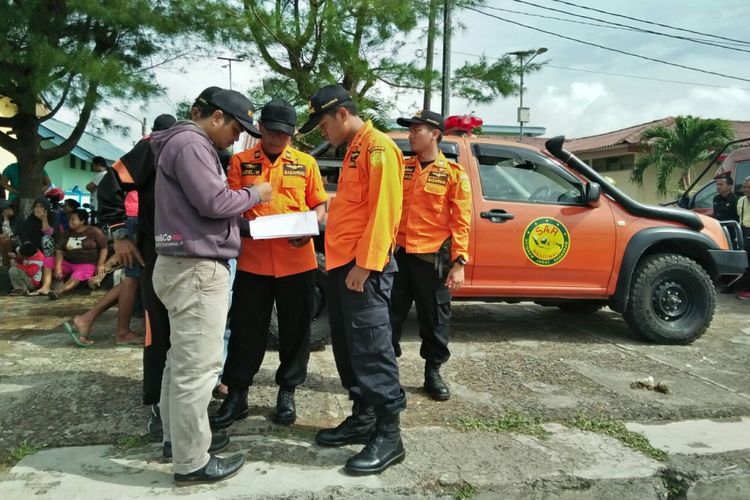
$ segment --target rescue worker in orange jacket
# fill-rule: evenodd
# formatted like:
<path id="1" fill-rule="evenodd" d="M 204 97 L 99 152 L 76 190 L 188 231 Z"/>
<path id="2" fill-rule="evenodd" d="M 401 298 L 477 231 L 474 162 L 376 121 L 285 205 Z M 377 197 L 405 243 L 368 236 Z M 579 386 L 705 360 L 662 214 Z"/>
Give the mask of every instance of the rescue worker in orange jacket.
<path id="1" fill-rule="evenodd" d="M 443 401 L 449 399 L 450 393 L 438 370 L 450 357 L 448 346 L 451 292 L 461 287 L 464 281 L 464 268 L 469 258 L 468 250 L 471 213 L 471 193 L 469 179 L 461 165 L 446 159 L 439 147 L 444 129 L 443 116 L 423 109 L 410 118 L 399 118 L 396 123 L 409 129 L 409 141 L 414 155 L 406 160 L 403 184 L 403 209 L 397 237 L 396 259 L 399 269 L 394 285 L 391 304 L 391 323 L 393 334 L 394 350 L 400 355 L 400 340 L 402 328 L 412 304 L 416 302 L 420 336 L 422 340 L 420 354 L 425 361 L 424 389 L 433 400 Z"/>
<path id="2" fill-rule="evenodd" d="M 393 141 L 357 115 L 357 109 L 348 92 L 340 85 L 329 85 L 318 90 L 310 99 L 310 118 L 300 131 L 306 133 L 318 126 L 322 135 L 334 146 L 348 145 L 339 179 L 337 195 L 331 202 L 326 231 L 326 261 L 329 283 L 328 299 L 333 351 L 340 379 L 353 401 L 353 412 L 338 427 L 318 431 L 316 442 L 325 446 L 338 446 L 357 443 L 368 444 L 365 448 L 346 462 L 345 472 L 358 475 L 378 473 L 403 460 L 405 455 L 399 427 L 399 415 L 406 405 L 406 398 L 399 381 L 398 365 L 392 346 L 388 307 L 396 266 L 392 253 L 401 212 L 401 181 L 403 173 L 403 156 Z"/>
<path id="3" fill-rule="evenodd" d="M 228 354 L 221 381 L 228 386 L 228 394 L 216 415 L 210 417 L 213 429 L 221 429 L 231 426 L 234 421 L 248 416 L 248 390 L 264 359 L 274 302 L 278 313 L 279 349 L 280 365 L 276 373 L 276 382 L 279 387 L 274 422 L 288 426 L 296 421 L 295 388 L 305 381 L 310 353 L 310 342 L 317 260 L 311 236 L 292 239 L 261 239 L 243 238 L 233 290 L 232 308 L 229 315 L 231 335 L 228 346 Z M 228 172 L 229 188 L 236 189 L 262 182 L 271 182 L 275 195 L 271 202 L 256 205 L 243 215 L 250 220 L 263 216 L 314 210 L 320 222 L 325 214 L 325 204 L 327 197 L 316 161 L 310 156 L 291 147 L 290 142 L 297 123 L 296 112 L 290 103 L 276 98 L 263 107 L 260 120 L 261 141 L 255 146 L 231 157 Z"/>

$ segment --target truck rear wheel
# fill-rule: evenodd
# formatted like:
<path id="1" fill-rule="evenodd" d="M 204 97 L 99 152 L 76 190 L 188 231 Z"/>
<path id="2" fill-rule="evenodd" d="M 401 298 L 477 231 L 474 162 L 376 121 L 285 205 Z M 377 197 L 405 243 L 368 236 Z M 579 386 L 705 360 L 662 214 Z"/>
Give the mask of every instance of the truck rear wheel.
<path id="1" fill-rule="evenodd" d="M 714 313 L 716 300 L 715 290 L 708 274 L 697 262 L 684 256 L 675 254 L 658 254 L 644 257 L 637 265 L 633 275 L 628 305 L 623 317 L 632 330 L 656 343 L 683 345 L 690 344 L 704 334 L 711 322 Z"/>

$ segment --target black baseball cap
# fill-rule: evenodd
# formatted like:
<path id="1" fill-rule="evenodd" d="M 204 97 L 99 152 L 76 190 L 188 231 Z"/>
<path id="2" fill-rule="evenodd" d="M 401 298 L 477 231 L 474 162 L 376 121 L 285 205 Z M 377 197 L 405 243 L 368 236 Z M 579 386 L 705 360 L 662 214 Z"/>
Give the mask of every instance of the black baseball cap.
<path id="1" fill-rule="evenodd" d="M 177 121 L 175 117 L 169 114 L 161 114 L 155 118 L 152 127 L 152 131 L 159 131 L 168 129 L 174 125 Z"/>
<path id="2" fill-rule="evenodd" d="M 259 120 L 267 130 L 278 131 L 290 136 L 294 135 L 295 130 L 297 123 L 297 116 L 294 107 L 288 102 L 282 99 L 276 98 L 267 103 L 261 110 L 261 115 Z"/>
<path id="3" fill-rule="evenodd" d="M 216 93 L 224 89 L 220 87 L 216 86 L 211 86 L 204 89 L 199 95 L 194 102 L 192 106 L 193 107 L 201 109 L 207 105 L 210 98 Z"/>
<path id="4" fill-rule="evenodd" d="M 237 91 L 231 90 L 220 90 L 212 95 L 208 100 L 208 103 L 216 107 L 237 120 L 246 131 L 256 138 L 261 138 L 261 133 L 253 123 L 254 107 L 250 100 Z"/>
<path id="5" fill-rule="evenodd" d="M 309 119 L 300 129 L 300 134 L 306 134 L 316 127 L 319 123 L 321 118 L 325 112 L 335 109 L 342 104 L 352 100 L 351 95 L 341 85 L 329 85 L 321 88 L 311 97 L 308 105 L 309 115 Z"/>
<path id="6" fill-rule="evenodd" d="M 424 124 L 429 125 L 438 129 L 442 132 L 444 132 L 444 121 L 443 116 L 438 113 L 427 110 L 421 110 L 416 112 L 414 116 L 410 119 L 401 117 L 397 119 L 397 124 L 407 128 L 414 124 Z"/>

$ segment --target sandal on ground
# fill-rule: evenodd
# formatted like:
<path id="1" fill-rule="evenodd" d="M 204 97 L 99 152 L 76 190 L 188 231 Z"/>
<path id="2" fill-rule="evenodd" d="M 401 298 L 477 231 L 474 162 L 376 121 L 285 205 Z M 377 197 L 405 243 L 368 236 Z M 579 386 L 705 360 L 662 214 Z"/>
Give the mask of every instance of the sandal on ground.
<path id="1" fill-rule="evenodd" d="M 47 295 L 49 299 L 53 301 L 58 300 L 59 296 L 55 291 L 50 291 Z"/>
<path id="2" fill-rule="evenodd" d="M 74 325 L 72 325 L 68 322 L 64 322 L 63 326 L 65 331 L 71 338 L 78 347 L 85 348 L 89 348 L 93 346 L 93 342 L 91 341 L 88 343 L 82 341 L 81 338 L 87 339 L 88 341 L 88 336 L 81 334 Z"/>

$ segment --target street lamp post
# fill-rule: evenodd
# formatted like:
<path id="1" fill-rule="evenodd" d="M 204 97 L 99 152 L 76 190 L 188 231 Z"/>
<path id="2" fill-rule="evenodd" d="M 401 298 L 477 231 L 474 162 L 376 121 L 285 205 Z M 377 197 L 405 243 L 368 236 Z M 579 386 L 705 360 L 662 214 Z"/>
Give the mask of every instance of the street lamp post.
<path id="1" fill-rule="evenodd" d="M 229 73 L 229 89 L 232 90 L 232 62 L 238 62 L 242 60 L 243 59 L 228 57 L 224 57 L 220 56 L 216 59 L 228 61 L 227 62 L 227 64 L 221 67 L 228 67 Z"/>
<path id="2" fill-rule="evenodd" d="M 141 125 L 142 138 L 147 135 L 147 122 L 145 117 L 140 119 L 118 107 L 115 107 L 114 110 L 123 115 L 131 118 L 139 122 Z"/>
<path id="3" fill-rule="evenodd" d="M 524 74 L 526 69 L 533 59 L 538 55 L 548 51 L 547 47 L 539 47 L 541 48 L 531 50 L 510 52 L 505 55 L 511 55 L 516 57 L 519 61 L 520 83 L 520 92 L 519 90 L 520 101 L 518 109 L 517 118 L 520 126 L 519 129 L 519 142 L 523 142 L 523 130 L 524 124 L 530 122 L 530 109 L 523 106 L 524 78 Z M 524 61 L 528 56 L 528 60 Z"/>

